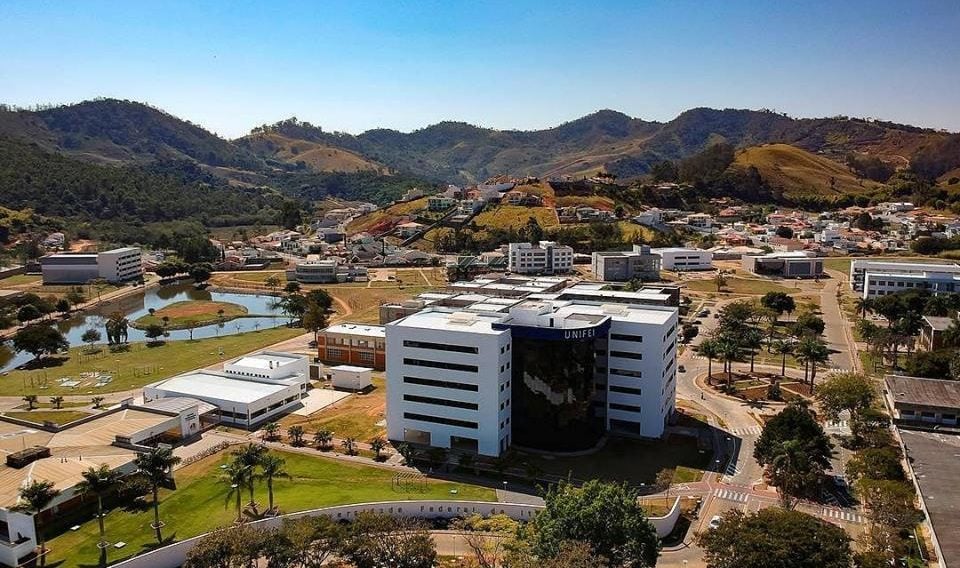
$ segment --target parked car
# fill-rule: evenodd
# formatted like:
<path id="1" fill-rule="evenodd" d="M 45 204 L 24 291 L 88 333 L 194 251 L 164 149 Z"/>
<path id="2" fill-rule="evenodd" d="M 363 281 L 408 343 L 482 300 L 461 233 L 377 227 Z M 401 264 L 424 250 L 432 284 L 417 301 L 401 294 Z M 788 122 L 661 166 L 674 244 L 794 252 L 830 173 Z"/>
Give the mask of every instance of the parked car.
<path id="1" fill-rule="evenodd" d="M 685 366 L 683 365 L 678 365 L 678 372 L 682 373 L 686 372 Z"/>
<path id="2" fill-rule="evenodd" d="M 699 311 L 697 315 L 697 316 L 702 318 L 708 316 L 710 312 L 706 309 L 702 309 L 704 310 Z"/>
<path id="3" fill-rule="evenodd" d="M 721 520 L 721 516 L 719 515 L 715 515 L 710 520 L 708 528 L 710 529 L 714 529 L 718 527 L 719 527 Z"/>

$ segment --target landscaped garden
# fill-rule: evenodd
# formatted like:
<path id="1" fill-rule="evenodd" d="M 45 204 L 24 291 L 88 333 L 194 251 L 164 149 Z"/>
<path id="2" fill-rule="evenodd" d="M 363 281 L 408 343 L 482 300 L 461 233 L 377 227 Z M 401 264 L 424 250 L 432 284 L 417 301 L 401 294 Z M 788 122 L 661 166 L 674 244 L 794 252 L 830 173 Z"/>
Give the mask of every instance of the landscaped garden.
<path id="1" fill-rule="evenodd" d="M 171 330 L 192 328 L 215 323 L 229 321 L 247 314 L 247 308 L 235 303 L 206 300 L 190 300 L 172 303 L 149 314 L 143 316 L 131 323 L 132 327 L 145 329 L 152 325 L 159 325 Z"/>
<path id="2" fill-rule="evenodd" d="M 394 483 L 395 472 L 384 468 L 351 464 L 336 460 L 287 452 L 270 452 L 285 460 L 284 468 L 292 479 L 274 478 L 273 489 L 276 506 L 284 513 L 344 504 L 413 499 L 496 501 L 494 489 L 463 484 L 429 480 L 397 489 Z M 235 522 L 236 512 L 230 494 L 230 483 L 223 481 L 223 466 L 227 465 L 231 455 L 221 452 L 175 471 L 177 490 L 161 490 L 160 517 L 165 524 L 163 536 L 176 540 L 183 540 Z M 152 529 L 153 515 L 147 496 L 147 507 L 117 507 L 109 511 L 104 519 L 107 538 L 111 543 L 126 542 L 120 550 L 109 548 L 109 561 L 114 562 L 154 548 L 156 543 Z M 97 564 L 98 523 L 91 517 L 75 531 L 69 530 L 76 520 L 67 518 L 61 520 L 62 526 L 52 529 L 47 564 L 57 566 L 93 566 Z M 266 509 L 267 493 L 265 482 L 257 480 L 255 497 Z"/>

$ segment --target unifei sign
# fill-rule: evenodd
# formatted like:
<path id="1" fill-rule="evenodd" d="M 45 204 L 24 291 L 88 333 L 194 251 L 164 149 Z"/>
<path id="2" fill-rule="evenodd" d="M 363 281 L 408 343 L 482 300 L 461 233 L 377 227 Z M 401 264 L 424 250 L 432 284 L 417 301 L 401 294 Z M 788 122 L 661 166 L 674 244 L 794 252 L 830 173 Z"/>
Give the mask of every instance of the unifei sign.
<path id="1" fill-rule="evenodd" d="M 571 328 L 558 328 L 534 326 L 528 326 L 506 323 L 495 323 L 491 324 L 492 329 L 511 330 L 512 338 L 519 338 L 552 341 L 590 341 L 597 338 L 607 336 L 611 325 L 611 319 L 607 317 L 594 326 Z"/>

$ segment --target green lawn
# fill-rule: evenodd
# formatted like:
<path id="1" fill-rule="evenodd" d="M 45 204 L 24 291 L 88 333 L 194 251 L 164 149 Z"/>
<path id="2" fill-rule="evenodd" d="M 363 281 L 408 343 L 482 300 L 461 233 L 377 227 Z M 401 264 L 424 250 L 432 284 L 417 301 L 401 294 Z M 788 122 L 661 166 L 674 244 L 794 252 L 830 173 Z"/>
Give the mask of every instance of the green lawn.
<path id="1" fill-rule="evenodd" d="M 18 274 L 0 280 L 0 288 L 8 286 L 14 286 L 30 284 L 39 284 L 41 280 L 41 276 L 37 275 Z"/>
<path id="2" fill-rule="evenodd" d="M 393 470 L 351 464 L 335 460 L 284 452 L 276 452 L 286 460 L 286 468 L 294 479 L 274 481 L 275 501 L 284 513 L 343 504 L 392 500 L 425 499 L 445 499 L 495 501 L 496 497 L 493 489 L 455 483 L 432 481 L 422 491 L 400 492 L 392 488 Z M 228 487 L 218 480 L 219 465 L 227 461 L 228 455 L 221 453 L 176 471 L 177 490 L 161 492 L 161 518 L 166 524 L 163 536 L 183 540 L 233 522 L 235 515 L 232 500 L 226 501 Z M 120 550 L 109 548 L 109 562 L 115 562 L 147 550 L 155 542 L 150 524 L 152 520 L 152 508 L 132 513 L 121 509 L 111 510 L 105 520 L 107 539 L 111 542 L 123 541 L 128 545 Z M 63 519 L 62 533 L 51 539 L 48 566 L 95 566 L 97 562 L 98 528 L 94 518 L 84 522 L 78 531 L 65 530 L 73 520 Z M 265 484 L 257 488 L 256 499 L 265 507 L 267 497 Z"/>
<path id="3" fill-rule="evenodd" d="M 302 334 L 304 329 L 281 327 L 192 341 L 170 341 L 150 348 L 143 343 L 132 343 L 129 350 L 124 352 L 110 352 L 105 349 L 97 355 L 80 354 L 87 347 L 78 347 L 70 349 L 69 356 L 62 365 L 33 370 L 13 370 L 0 379 L 0 396 L 21 396 L 34 393 L 42 398 L 54 395 L 92 395 L 131 389 L 200 367 L 204 367 Z M 61 387 L 57 381 L 61 377 L 79 378 L 80 372 L 100 370 L 113 375 L 113 381 L 104 387 L 94 389 L 92 385 L 85 385 L 74 389 Z M 45 378 L 48 388 L 42 389 L 37 388 Z M 223 357 L 219 356 L 219 349 L 223 349 Z"/>
<path id="4" fill-rule="evenodd" d="M 671 436 L 662 441 L 647 441 L 624 438 L 610 438 L 604 447 L 595 453 L 584 456 L 547 458 L 541 456 L 519 452 L 519 461 L 531 461 L 545 472 L 563 476 L 569 475 L 578 480 L 601 479 L 623 481 L 636 485 L 653 483 L 658 472 L 663 469 L 673 469 L 676 482 L 700 480 L 702 470 L 708 466 L 711 454 L 710 450 L 700 453 L 695 439 L 684 436 Z"/>
<path id="5" fill-rule="evenodd" d="M 741 294 L 762 295 L 768 292 L 783 292 L 790 293 L 794 289 L 785 287 L 771 281 L 759 279 L 751 279 L 732 277 L 727 277 L 725 286 L 723 288 L 724 293 Z M 716 293 L 716 284 L 714 279 L 701 279 L 686 282 L 686 288 L 692 291 Z"/>
<path id="6" fill-rule="evenodd" d="M 47 421 L 59 424 L 65 424 L 91 415 L 89 413 L 77 411 L 34 410 L 32 411 L 15 411 L 3 413 L 6 416 L 26 420 L 41 424 Z"/>
<path id="7" fill-rule="evenodd" d="M 235 303 L 204 300 L 190 300 L 172 303 L 156 311 L 151 315 L 145 315 L 133 322 L 135 327 L 144 329 L 153 324 L 164 326 L 164 317 L 169 318 L 166 327 L 170 329 L 183 329 L 215 323 L 220 320 L 227 321 L 246 315 L 248 311 L 245 307 Z M 222 310 L 223 314 L 218 313 Z"/>

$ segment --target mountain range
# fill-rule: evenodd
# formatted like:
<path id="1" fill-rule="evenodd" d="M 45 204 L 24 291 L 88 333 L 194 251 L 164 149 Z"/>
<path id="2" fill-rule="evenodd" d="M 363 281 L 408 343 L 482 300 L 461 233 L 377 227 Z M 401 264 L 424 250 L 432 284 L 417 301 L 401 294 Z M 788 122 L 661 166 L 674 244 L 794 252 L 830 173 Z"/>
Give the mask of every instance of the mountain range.
<path id="1" fill-rule="evenodd" d="M 5 110 L 0 113 L 0 135 L 28 141 L 50 151 L 100 163 L 146 163 L 160 159 L 190 159 L 219 175 L 241 182 L 264 183 L 267 175 L 281 171 L 405 173 L 438 182 L 472 183 L 500 174 L 541 176 L 584 175 L 603 170 L 625 179 L 643 174 L 657 161 L 682 159 L 720 141 L 738 148 L 781 142 L 840 161 L 850 152 L 868 154 L 901 168 L 928 154 L 949 154 L 958 143 L 956 134 L 904 125 L 844 117 L 799 119 L 768 111 L 697 108 L 685 112 L 669 122 L 646 121 L 611 110 L 602 110 L 550 129 L 526 131 L 482 128 L 461 122 L 443 122 L 407 133 L 379 128 L 354 135 L 332 131 L 293 119 L 253 129 L 250 135 L 234 140 L 223 139 L 198 126 L 141 103 L 111 99 L 100 99 L 71 105 L 32 110 Z M 930 174 L 941 175 L 960 165 L 949 160 L 931 169 Z"/>

